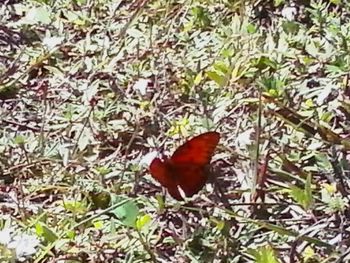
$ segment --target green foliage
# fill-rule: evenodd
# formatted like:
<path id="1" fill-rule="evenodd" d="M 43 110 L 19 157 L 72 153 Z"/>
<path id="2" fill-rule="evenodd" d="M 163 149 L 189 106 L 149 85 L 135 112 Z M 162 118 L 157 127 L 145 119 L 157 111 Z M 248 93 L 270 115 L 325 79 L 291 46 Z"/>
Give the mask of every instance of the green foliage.
<path id="1" fill-rule="evenodd" d="M 326 212 L 330 214 L 336 213 L 339 212 L 344 212 L 346 208 L 347 208 L 349 204 L 347 200 L 339 195 L 336 190 L 336 186 L 331 184 L 324 184 L 322 185 L 321 194 L 321 199 L 324 203 L 326 207 Z"/>
<path id="2" fill-rule="evenodd" d="M 126 226 L 132 227 L 136 227 L 137 220 L 138 214 L 139 216 L 139 211 L 138 207 L 135 202 L 129 201 L 124 204 L 115 208 L 112 212 L 118 217 L 122 224 Z M 116 198 L 114 202 L 116 203 L 121 201 L 124 199 L 120 198 Z"/>
<path id="3" fill-rule="evenodd" d="M 51 243 L 57 240 L 58 238 L 58 237 L 54 230 L 50 229 L 47 225 L 41 222 L 38 222 L 35 226 L 36 230 L 36 234 L 44 239 L 46 242 Z"/>
<path id="4" fill-rule="evenodd" d="M 248 251 L 254 258 L 254 262 L 261 263 L 278 263 L 280 262 L 277 258 L 273 249 L 269 246 L 265 246 L 252 250 L 254 249 L 249 249 Z"/>
<path id="5" fill-rule="evenodd" d="M 290 186 L 290 193 L 294 200 L 299 204 L 306 210 L 310 209 L 313 203 L 313 197 L 311 187 L 311 175 L 308 175 L 307 179 L 305 183 L 305 188 L 303 189 L 301 189 L 295 186 Z"/>
<path id="6" fill-rule="evenodd" d="M 253 262 L 268 263 L 300 260 L 324 262 L 347 261 L 346 255 L 340 255 L 338 251 L 343 251 L 349 212 L 349 143 L 350 116 L 349 74 L 350 5 L 341 1 L 312 1 L 298 4 L 292 11 L 289 1 L 228 1 L 201 0 L 141 1 L 32 0 L 28 1 L 12 1 L 0 7 L 0 124 L 0 202 L 4 217 L 0 218 L 0 261 L 50 262 L 59 258 L 73 258 L 78 262 L 99 262 L 102 258 L 107 262 L 156 262 L 160 260 L 178 262 Z M 142 158 L 154 149 L 172 152 L 188 138 L 208 130 L 218 130 L 222 136 L 207 181 L 215 181 L 215 188 L 206 186 L 187 203 L 177 202 L 162 194 L 159 184 L 152 179 Z M 293 16 L 287 18 L 288 7 Z"/>

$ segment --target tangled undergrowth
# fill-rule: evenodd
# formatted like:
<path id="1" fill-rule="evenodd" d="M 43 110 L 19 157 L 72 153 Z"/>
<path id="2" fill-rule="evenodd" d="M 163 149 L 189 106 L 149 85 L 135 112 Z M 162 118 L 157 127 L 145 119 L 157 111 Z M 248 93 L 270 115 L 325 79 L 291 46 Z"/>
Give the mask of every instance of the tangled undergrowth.
<path id="1" fill-rule="evenodd" d="M 0 48 L 0 125 L 0 248 L 1 262 L 21 261 L 36 262 L 185 262 L 346 262 L 350 259 L 349 240 L 349 165 L 350 93 L 349 74 L 350 4 L 337 1 L 262 1 L 258 3 L 246 1 L 180 0 L 163 1 L 57 0 L 16 1 L 1 3 Z M 148 165 L 154 150 L 162 150 L 169 154 L 186 139 L 210 130 L 219 131 L 221 138 L 211 165 L 215 180 L 186 202 L 179 202 L 169 197 L 149 174 Z"/>

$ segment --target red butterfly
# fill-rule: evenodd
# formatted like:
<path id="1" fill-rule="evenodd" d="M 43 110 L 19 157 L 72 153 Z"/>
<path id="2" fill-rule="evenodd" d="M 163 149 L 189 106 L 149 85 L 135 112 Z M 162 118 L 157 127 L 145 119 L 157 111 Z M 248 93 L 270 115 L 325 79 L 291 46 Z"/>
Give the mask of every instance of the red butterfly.
<path id="1" fill-rule="evenodd" d="M 199 135 L 191 139 L 179 147 L 173 154 L 170 159 L 166 158 L 162 160 L 158 158 L 154 158 L 150 166 L 150 173 L 162 186 L 166 188 L 172 197 L 178 200 L 183 200 L 178 188 L 179 186 L 187 197 L 190 197 L 197 193 L 202 189 L 206 182 L 208 177 L 208 166 L 212 156 L 220 138 L 220 134 L 216 132 L 208 132 Z"/>

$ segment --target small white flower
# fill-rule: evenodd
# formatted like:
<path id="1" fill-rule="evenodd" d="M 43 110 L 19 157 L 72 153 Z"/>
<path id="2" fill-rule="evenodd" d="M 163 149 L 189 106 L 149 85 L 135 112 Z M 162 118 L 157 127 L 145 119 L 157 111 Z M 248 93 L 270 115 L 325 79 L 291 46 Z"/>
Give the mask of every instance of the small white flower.
<path id="1" fill-rule="evenodd" d="M 26 234 L 22 234 L 22 235 L 14 237 L 14 240 L 8 244 L 8 248 L 15 249 L 17 258 L 19 259 L 33 254 L 36 252 L 36 246 L 38 246 L 40 242 L 39 241 L 35 236 L 28 235 Z"/>
<path id="2" fill-rule="evenodd" d="M 297 13 L 297 9 L 294 7 L 285 7 L 282 11 L 281 13 L 283 17 L 287 19 L 288 21 L 292 21 L 295 20 L 295 17 Z"/>
<path id="3" fill-rule="evenodd" d="M 140 79 L 137 81 L 136 82 L 133 87 L 134 90 L 138 90 L 139 91 L 141 95 L 146 95 L 148 85 L 150 81 L 151 80 L 145 79 Z"/>
<path id="4" fill-rule="evenodd" d="M 11 235 L 12 229 L 8 228 L 6 228 L 0 231 L 0 244 L 5 245 L 9 244 L 11 240 Z"/>
<path id="5" fill-rule="evenodd" d="M 238 148 L 242 148 L 242 149 L 247 147 L 247 146 L 252 144 L 253 142 L 253 140 L 251 138 L 253 134 L 254 130 L 255 129 L 251 128 L 239 134 L 236 139 L 235 143 Z"/>
<path id="6" fill-rule="evenodd" d="M 154 158 L 156 158 L 158 154 L 158 152 L 157 151 L 154 151 L 150 152 L 145 155 L 144 155 L 140 161 L 139 165 L 142 166 L 144 166 L 149 167 Z"/>
<path id="7" fill-rule="evenodd" d="M 50 50 L 59 45 L 63 42 L 64 38 L 65 37 L 52 37 L 46 36 L 43 40 L 43 45 L 44 45 Z"/>

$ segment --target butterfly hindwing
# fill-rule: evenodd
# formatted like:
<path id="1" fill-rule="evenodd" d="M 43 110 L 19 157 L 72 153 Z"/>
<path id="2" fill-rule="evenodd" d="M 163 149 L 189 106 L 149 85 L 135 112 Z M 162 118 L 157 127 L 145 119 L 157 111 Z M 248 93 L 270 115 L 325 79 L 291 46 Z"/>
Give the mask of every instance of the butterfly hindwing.
<path id="1" fill-rule="evenodd" d="M 180 193 L 178 189 L 178 183 L 175 176 L 174 175 L 174 169 L 171 168 L 167 162 L 167 160 L 163 162 L 160 158 L 156 158 L 151 162 L 150 169 L 151 174 L 163 187 L 167 188 L 168 191 L 171 196 L 177 200 L 183 200 Z"/>
<path id="2" fill-rule="evenodd" d="M 181 188 L 187 197 L 190 197 L 199 192 L 204 186 L 205 185 L 208 178 L 208 173 L 207 168 L 206 166 L 190 165 L 184 165 L 176 168 L 177 175 L 176 177 L 178 186 Z"/>
<path id="3" fill-rule="evenodd" d="M 167 168 L 166 160 L 165 162 L 158 158 L 156 158 L 151 162 L 150 169 L 151 175 L 164 187 L 168 187 L 175 184 L 175 182 L 173 179 L 172 174 L 171 176 L 168 166 Z"/>

